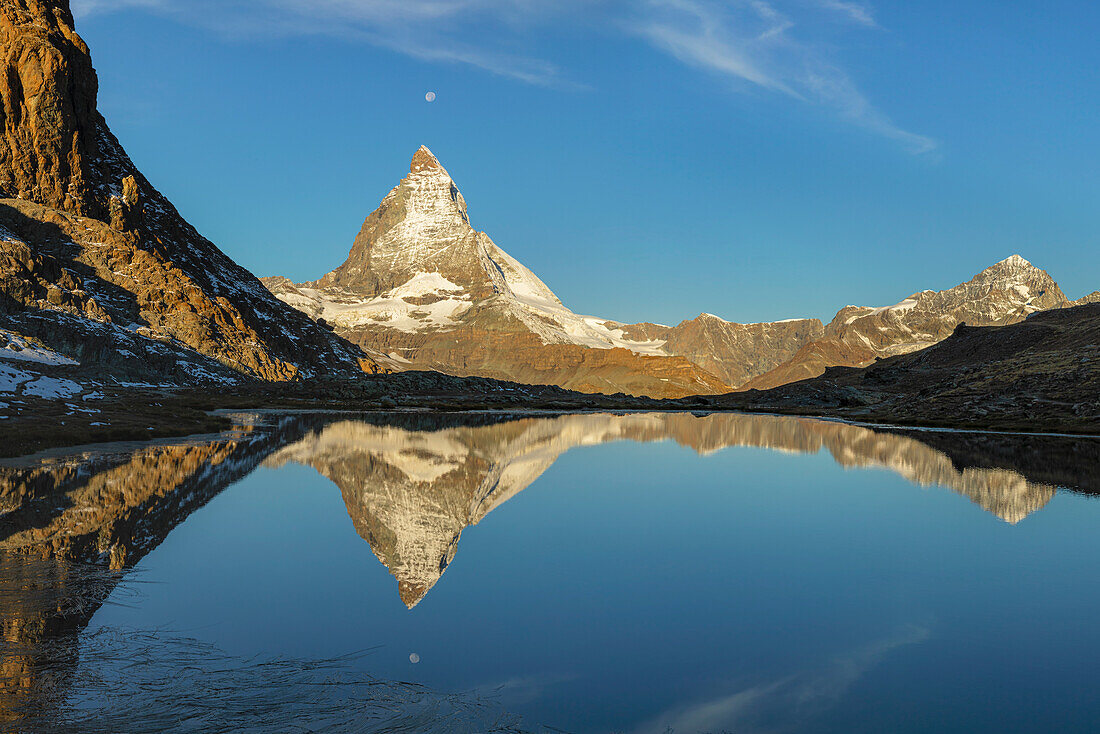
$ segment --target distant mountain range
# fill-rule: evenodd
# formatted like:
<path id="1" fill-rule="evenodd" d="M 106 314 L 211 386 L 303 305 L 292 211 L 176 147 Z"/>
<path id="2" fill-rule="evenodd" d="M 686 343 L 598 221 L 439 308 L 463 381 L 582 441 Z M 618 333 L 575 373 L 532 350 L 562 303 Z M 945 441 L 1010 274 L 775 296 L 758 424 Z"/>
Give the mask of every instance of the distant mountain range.
<path id="1" fill-rule="evenodd" d="M 281 276 L 261 280 L 276 296 L 364 348 L 386 353 L 392 369 L 431 369 L 458 375 L 477 375 L 537 384 L 555 384 L 582 391 L 673 397 L 771 387 L 820 375 L 830 366 L 865 366 L 878 358 L 920 350 L 948 337 L 959 323 L 981 326 L 1015 324 L 1034 312 L 1073 305 L 1050 276 L 1016 254 L 949 290 L 918 292 L 890 307 L 846 307 L 827 325 L 814 318 L 742 325 L 706 313 L 673 327 L 650 323 L 627 324 L 572 312 L 536 275 L 472 227 L 465 200 L 449 174 L 425 146 L 414 154 L 409 173 L 366 220 L 345 263 L 317 281 L 296 284 Z M 1100 299 L 1100 291 L 1079 302 Z"/>

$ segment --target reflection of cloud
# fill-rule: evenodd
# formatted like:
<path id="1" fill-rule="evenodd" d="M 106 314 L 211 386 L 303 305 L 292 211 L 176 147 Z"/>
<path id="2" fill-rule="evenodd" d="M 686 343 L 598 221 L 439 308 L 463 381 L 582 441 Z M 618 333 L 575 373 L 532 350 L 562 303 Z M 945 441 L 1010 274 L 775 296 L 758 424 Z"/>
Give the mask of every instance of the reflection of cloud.
<path id="1" fill-rule="evenodd" d="M 527 704 L 543 697 L 549 688 L 576 678 L 572 675 L 556 674 L 545 673 L 511 678 L 502 681 L 475 687 L 472 692 L 480 696 L 493 699 L 508 707 L 513 707 Z"/>
<path id="2" fill-rule="evenodd" d="M 923 642 L 930 637 L 929 629 L 909 625 L 888 638 L 873 642 L 835 659 L 821 669 L 795 674 L 770 682 L 744 688 L 722 696 L 665 711 L 636 729 L 636 734 L 665 734 L 669 732 L 716 732 L 730 730 L 743 734 L 787 730 L 826 710 L 838 702 L 859 679 L 882 661 L 885 656 L 900 647 Z"/>

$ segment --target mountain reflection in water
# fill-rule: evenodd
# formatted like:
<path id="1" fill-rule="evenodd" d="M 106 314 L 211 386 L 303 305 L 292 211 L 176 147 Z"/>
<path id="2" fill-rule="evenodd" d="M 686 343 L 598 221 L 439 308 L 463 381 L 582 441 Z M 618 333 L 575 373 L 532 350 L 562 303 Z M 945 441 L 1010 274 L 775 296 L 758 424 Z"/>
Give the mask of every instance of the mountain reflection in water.
<path id="1" fill-rule="evenodd" d="M 731 414 L 592 414 L 533 417 L 474 415 L 379 414 L 352 419 L 342 416 L 292 416 L 273 419 L 241 415 L 232 434 L 154 445 L 124 446 L 73 455 L 11 461 L 0 464 L 0 609 L 5 648 L 0 671 L 0 712 L 14 719 L 46 691 L 56 692 L 65 673 L 43 663 L 60 640 L 76 645 L 79 632 L 132 566 L 197 509 L 259 466 L 278 467 L 293 463 L 309 466 L 337 485 L 355 529 L 396 579 L 400 598 L 410 609 L 423 599 L 453 560 L 463 531 L 534 483 L 561 455 L 574 448 L 623 441 L 646 442 L 673 441 L 704 456 L 729 447 L 754 447 L 786 452 L 816 453 L 824 449 L 843 467 L 889 469 L 918 486 L 948 488 L 1008 523 L 1017 523 L 1047 505 L 1059 489 L 1096 493 L 1100 458 L 1096 439 L 925 432 L 902 433 L 813 419 Z M 102 568 L 90 576 L 71 568 Z"/>
<path id="2" fill-rule="evenodd" d="M 841 423 L 783 417 L 718 414 L 699 417 L 689 414 L 587 414 L 523 419 L 490 425 L 445 427 L 428 430 L 418 426 L 379 425 L 356 420 L 333 423 L 274 453 L 264 464 L 275 467 L 294 462 L 312 467 L 337 485 L 357 531 L 396 578 L 401 599 L 411 608 L 419 602 L 439 579 L 455 555 L 462 531 L 532 484 L 563 454 L 571 449 L 620 441 L 650 442 L 672 440 L 704 456 L 735 445 L 809 454 L 827 449 L 839 465 L 855 468 L 887 468 L 917 485 L 948 487 L 1011 524 L 1044 507 L 1056 493 L 1055 485 L 1032 482 L 1015 471 L 999 468 L 958 468 L 946 454 L 914 438 Z"/>

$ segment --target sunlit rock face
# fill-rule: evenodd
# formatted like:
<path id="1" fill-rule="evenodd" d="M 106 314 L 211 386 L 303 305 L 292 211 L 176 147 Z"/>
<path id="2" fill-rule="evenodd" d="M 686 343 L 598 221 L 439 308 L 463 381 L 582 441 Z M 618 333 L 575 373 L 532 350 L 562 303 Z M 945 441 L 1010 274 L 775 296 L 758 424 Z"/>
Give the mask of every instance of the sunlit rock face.
<path id="1" fill-rule="evenodd" d="M 0 221 L 0 322 L 19 334 L 38 338 L 82 364 L 133 368 L 148 361 L 147 375 L 188 383 L 241 374 L 274 381 L 338 374 L 351 375 L 380 369 L 366 354 L 278 301 L 250 274 L 198 233 L 136 168 L 97 109 L 98 82 L 88 47 L 76 32 L 68 0 L 6 0 L 0 7 Z M 129 363 L 115 356 L 122 349 L 132 355 Z"/>
<path id="2" fill-rule="evenodd" d="M 449 174 L 425 146 L 415 153 L 408 174 L 367 218 L 345 263 L 317 281 L 297 284 L 280 277 L 263 279 L 266 286 L 282 301 L 329 325 L 353 342 L 390 356 L 389 366 L 427 368 L 464 376 L 474 375 L 537 384 L 554 384 L 581 391 L 675 397 L 728 391 L 726 383 L 687 359 L 662 350 L 662 340 L 629 337 L 618 322 L 574 313 L 531 271 L 472 226 L 465 201 Z"/>
<path id="3" fill-rule="evenodd" d="M 919 485 L 948 487 L 1011 524 L 1049 503 L 1056 490 L 1054 486 L 1032 483 L 1017 473 L 1002 469 L 957 468 L 948 456 L 912 438 L 834 422 L 780 417 L 719 414 L 702 417 L 686 414 L 599 415 L 523 419 L 489 425 L 417 429 L 349 420 L 330 425 L 273 455 L 266 464 L 276 466 L 292 461 L 313 467 L 340 488 L 355 528 L 396 578 L 400 597 L 409 608 L 420 602 L 453 560 L 463 530 L 480 522 L 490 511 L 529 486 L 569 449 L 625 440 L 647 442 L 671 440 L 704 455 L 737 445 L 800 453 L 828 451 L 843 467 L 886 468 Z"/>
<path id="4" fill-rule="evenodd" d="M 740 387 L 750 380 L 774 369 L 793 357 L 802 347 L 824 335 L 823 323 L 817 319 L 791 319 L 773 322 L 743 324 L 731 322 L 709 313 L 704 313 L 694 319 L 686 320 L 674 327 L 650 323 L 635 324 L 624 327 L 624 333 L 635 339 L 652 339 L 664 342 L 662 348 L 665 353 L 683 356 L 714 374 L 734 388 Z"/>
<path id="5" fill-rule="evenodd" d="M 879 308 L 847 306 L 826 326 L 818 319 L 790 319 L 761 323 L 737 323 L 706 313 L 672 327 L 648 322 L 630 324 L 574 313 L 530 270 L 473 227 L 465 200 L 448 172 L 424 146 L 413 157 L 409 173 L 366 220 L 345 262 L 317 281 L 297 284 L 282 276 L 262 279 L 275 296 L 363 347 L 384 355 L 383 362 L 391 369 L 432 369 L 458 375 L 475 375 L 535 384 L 554 384 L 581 391 L 671 397 L 722 393 L 741 388 L 767 388 L 817 376 L 830 366 L 864 366 L 879 358 L 917 351 L 948 338 L 958 324 L 999 325 L 1017 323 L 1032 313 L 1071 304 L 1051 277 L 1016 254 L 992 266 L 965 283 L 946 290 L 917 292 L 894 305 Z"/>
<path id="6" fill-rule="evenodd" d="M 895 305 L 879 308 L 848 306 L 838 312 L 821 337 L 805 345 L 787 361 L 746 384 L 746 388 L 765 389 L 821 375 L 828 366 L 866 366 L 876 359 L 915 352 L 948 338 L 961 322 L 971 326 L 1001 326 L 1021 322 L 1033 313 L 1072 305 L 1051 276 L 1018 255 L 1014 255 L 980 272 L 965 283 L 946 290 L 916 292 Z"/>

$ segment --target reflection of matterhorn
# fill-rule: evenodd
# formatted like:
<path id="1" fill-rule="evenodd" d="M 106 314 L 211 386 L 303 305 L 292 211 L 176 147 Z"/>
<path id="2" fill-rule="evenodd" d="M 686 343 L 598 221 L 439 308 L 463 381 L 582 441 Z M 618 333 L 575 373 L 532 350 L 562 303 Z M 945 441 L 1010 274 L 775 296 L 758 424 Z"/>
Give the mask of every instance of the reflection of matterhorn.
<path id="1" fill-rule="evenodd" d="M 844 424 L 816 420 L 723 414 L 700 417 L 684 414 L 607 415 L 602 414 L 523 419 L 480 426 L 464 426 L 419 430 L 354 421 L 335 423 L 278 452 L 268 461 L 277 465 L 292 461 L 311 466 L 339 486 L 356 529 L 398 581 L 399 596 L 410 609 L 435 585 L 454 557 L 463 530 L 481 521 L 489 512 L 533 483 L 561 454 L 574 447 L 621 440 L 650 441 L 673 440 L 704 455 L 731 446 L 751 446 L 806 453 L 828 449 L 841 466 L 887 468 L 922 486 L 947 486 L 1012 524 L 1041 508 L 1054 496 L 1055 487 L 1033 484 L 1010 470 L 956 469 L 947 456 L 914 439 Z"/>

